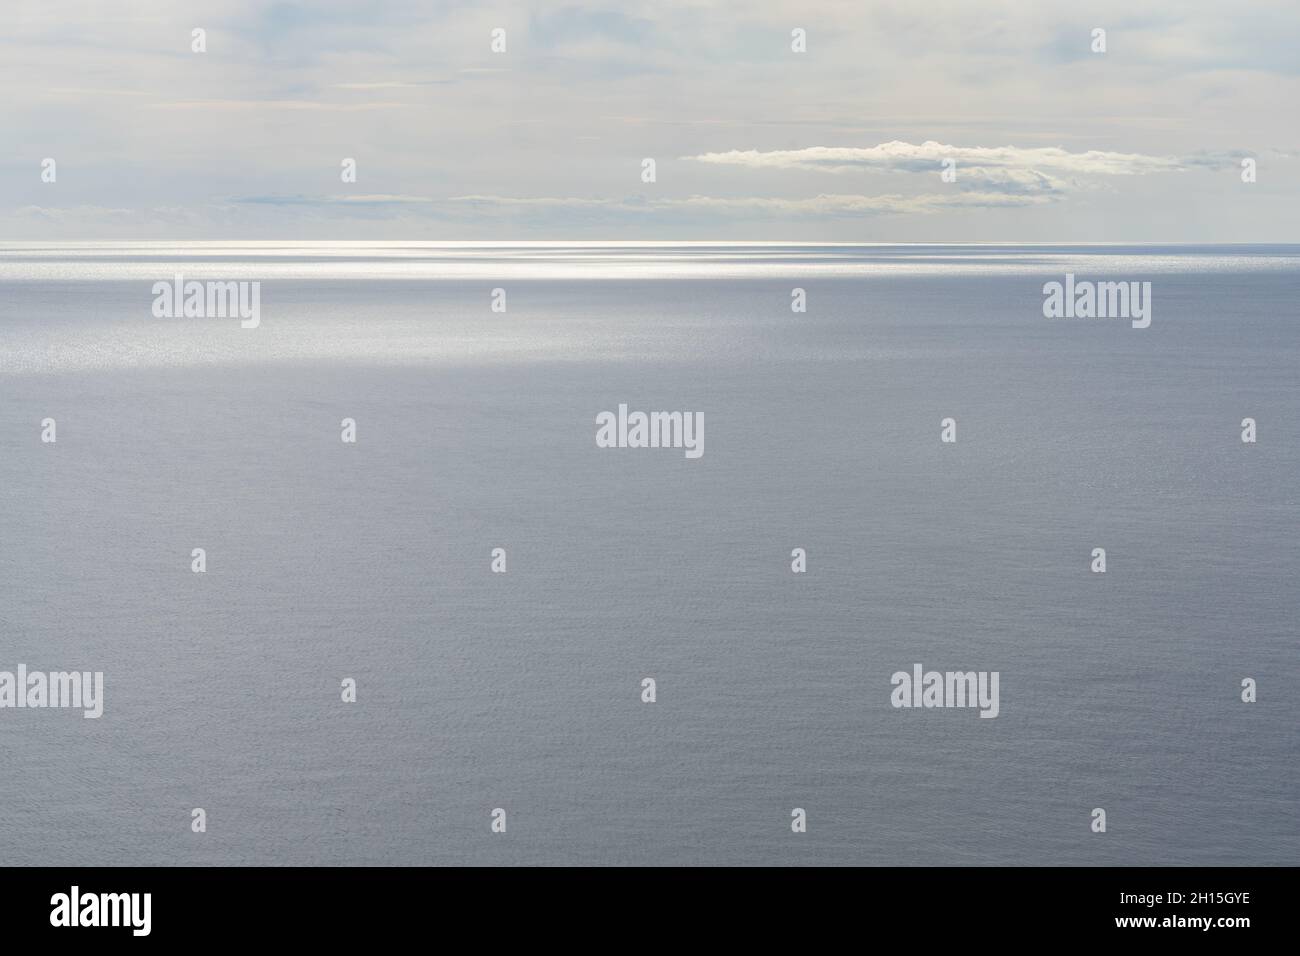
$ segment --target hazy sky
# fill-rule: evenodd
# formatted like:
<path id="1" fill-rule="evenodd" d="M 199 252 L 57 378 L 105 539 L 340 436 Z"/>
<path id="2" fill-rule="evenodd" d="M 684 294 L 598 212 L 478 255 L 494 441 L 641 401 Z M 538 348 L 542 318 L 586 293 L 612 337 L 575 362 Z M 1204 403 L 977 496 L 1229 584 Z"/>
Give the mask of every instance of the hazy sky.
<path id="1" fill-rule="evenodd" d="M 712 239 L 875 241 L 1300 241 L 1300 5 L 1293 0 L 1099 2 L 924 0 L 476 3 L 359 0 L 288 3 L 175 0 L 6 0 L 0 17 L 0 239 Z M 1243 157 L 1257 159 L 1258 182 L 1241 182 Z M 357 183 L 340 181 L 343 158 L 357 161 Z M 193 28 L 206 29 L 206 53 L 191 52 Z M 806 30 L 807 53 L 791 51 L 793 29 Z M 56 160 L 56 182 L 41 182 L 43 159 Z M 506 30 L 506 52 L 491 51 L 491 31 Z M 1106 29 L 1106 53 L 1091 52 L 1096 27 Z M 656 182 L 641 181 L 645 157 L 656 159 Z M 955 160 L 956 182 L 941 180 L 943 159 Z"/>

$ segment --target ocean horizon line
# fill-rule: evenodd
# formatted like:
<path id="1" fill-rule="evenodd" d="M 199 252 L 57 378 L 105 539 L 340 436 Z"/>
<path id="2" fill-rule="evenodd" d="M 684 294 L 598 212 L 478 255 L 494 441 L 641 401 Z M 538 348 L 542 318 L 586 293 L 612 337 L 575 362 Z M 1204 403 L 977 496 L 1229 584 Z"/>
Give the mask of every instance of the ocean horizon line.
<path id="1" fill-rule="evenodd" d="M 318 246 L 383 247 L 387 246 L 496 248 L 561 246 L 568 247 L 652 248 L 657 247 L 764 247 L 927 248 L 933 247 L 952 248 L 1080 248 L 1251 248 L 1300 247 L 1300 240 L 1248 242 L 1230 241 L 1091 241 L 1077 240 L 1028 241 L 988 240 L 952 241 L 850 241 L 687 239 L 679 240 L 528 239 L 512 240 L 408 239 L 287 239 L 88 239 L 74 240 L 0 239 L 0 248 L 107 246 L 135 247 L 146 246 Z"/>

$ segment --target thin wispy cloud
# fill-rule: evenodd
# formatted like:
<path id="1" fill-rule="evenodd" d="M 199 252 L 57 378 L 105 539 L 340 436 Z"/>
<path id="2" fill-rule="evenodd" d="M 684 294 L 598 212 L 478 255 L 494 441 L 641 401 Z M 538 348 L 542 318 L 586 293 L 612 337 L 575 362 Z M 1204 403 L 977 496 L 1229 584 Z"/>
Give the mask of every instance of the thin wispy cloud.
<path id="1" fill-rule="evenodd" d="M 918 211 L 965 206 L 990 206 L 989 194 L 1032 196 L 1044 202 L 1116 177 L 1149 176 L 1231 168 L 1246 151 L 1233 154 L 1157 155 L 1100 150 L 1071 151 L 1061 147 L 984 146 L 959 146 L 928 140 L 919 144 L 895 140 L 868 147 L 837 147 L 817 146 L 786 150 L 731 150 L 682 157 L 683 161 L 759 171 L 808 172 L 842 176 L 858 173 L 899 173 L 935 176 L 947 165 L 951 169 L 954 195 L 946 198 L 936 195 L 928 202 L 916 204 Z"/>
<path id="2" fill-rule="evenodd" d="M 735 150 L 682 157 L 697 162 L 761 169 L 797 169 L 839 174 L 857 171 L 888 171 L 933 172 L 945 158 L 954 160 L 967 170 L 1017 169 L 1099 175 L 1136 175 L 1184 170 L 1194 165 L 1204 165 L 1206 160 L 1097 150 L 1074 152 L 1058 147 L 965 147 L 930 141 L 918 144 L 892 141 L 869 147 L 835 147 L 815 146 L 792 150 Z"/>
<path id="3" fill-rule="evenodd" d="M 796 198 L 754 196 L 740 197 L 719 197 L 703 195 L 680 197 L 631 196 L 612 199 L 589 197 L 531 197 L 482 194 L 446 197 L 387 195 L 264 196 L 239 197 L 231 201 L 237 204 L 272 206 L 363 207 L 421 210 L 437 215 L 558 213 L 599 214 L 609 217 L 669 217 L 680 214 L 710 214 L 730 218 L 759 218 L 771 216 L 834 217 L 919 214 L 923 215 L 953 208 L 1019 208 L 1053 201 L 1050 195 L 1031 196 L 996 192 L 955 192 L 912 195 L 821 194 Z"/>
<path id="4" fill-rule="evenodd" d="M 245 112 L 287 110 L 333 113 L 340 113 L 398 109 L 405 105 L 397 102 L 379 102 L 343 103 L 308 100 L 215 99 L 186 101 L 165 101 L 147 104 L 146 108 L 162 110 L 215 112 Z"/>
<path id="5" fill-rule="evenodd" d="M 858 172 L 936 173 L 944 162 L 953 162 L 963 178 L 973 177 L 982 181 L 1044 189 L 1059 188 L 1070 182 L 1060 176 L 1087 177 L 1141 176 L 1201 169 L 1228 168 L 1245 150 L 1231 156 L 1202 154 L 1187 156 L 1155 155 L 1098 150 L 1072 152 L 1061 147 L 981 146 L 958 146 L 929 140 L 916 144 L 896 140 L 869 147 L 837 147 L 815 146 L 791 150 L 734 150 L 681 157 L 689 161 L 720 166 L 733 166 L 759 170 L 797 170 L 839 175 Z"/>
<path id="6" fill-rule="evenodd" d="M 458 82 L 453 79 L 428 79 L 430 80 L 412 81 L 392 80 L 384 81 L 335 83 L 332 88 L 356 91 L 367 91 L 397 89 L 419 89 L 433 86 L 450 85 Z"/>

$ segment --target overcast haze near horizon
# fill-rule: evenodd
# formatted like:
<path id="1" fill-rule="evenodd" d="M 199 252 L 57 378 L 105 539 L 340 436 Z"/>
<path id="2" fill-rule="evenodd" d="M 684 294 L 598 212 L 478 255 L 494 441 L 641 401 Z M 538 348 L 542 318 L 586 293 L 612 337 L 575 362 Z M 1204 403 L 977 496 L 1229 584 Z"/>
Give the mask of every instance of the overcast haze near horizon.
<path id="1" fill-rule="evenodd" d="M 158 239 L 512 239 L 1105 242 L 1284 242 L 1296 240 L 1300 6 L 1283 3 L 1026 3 L 500 3 L 137 3 L 122 12 L 93 2 L 19 3 L 7 7 L 0 28 L 0 77 L 8 94 L 0 104 L 0 240 Z M 1257 159 L 1258 182 L 1241 182 L 1241 158 Z M 206 29 L 207 53 L 191 53 L 191 30 Z M 357 183 L 340 182 L 344 157 L 357 161 Z M 1107 30 L 1105 54 L 1089 50 L 1095 27 Z M 657 182 L 641 182 L 644 157 L 657 160 Z M 794 28 L 807 30 L 807 53 L 790 50 Z M 506 52 L 490 51 L 491 30 L 506 29 Z M 957 182 L 940 180 L 942 159 L 956 160 Z M 45 157 L 57 162 L 57 182 L 40 180 Z"/>

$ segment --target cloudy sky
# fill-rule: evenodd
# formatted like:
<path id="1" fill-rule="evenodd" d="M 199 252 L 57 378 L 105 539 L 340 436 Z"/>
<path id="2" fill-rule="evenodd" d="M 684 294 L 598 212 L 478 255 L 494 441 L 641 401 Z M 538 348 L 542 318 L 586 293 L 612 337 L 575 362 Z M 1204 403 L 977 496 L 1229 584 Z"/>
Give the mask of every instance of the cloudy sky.
<path id="1" fill-rule="evenodd" d="M 1300 6 L 1293 1 L 852 0 L 499 2 L 327 0 L 299 3 L 238 0 L 6 0 L 0 17 L 0 239 L 720 239 L 828 241 L 1300 241 Z M 1256 159 L 1258 182 L 1242 183 L 1241 159 Z M 340 181 L 343 158 L 356 159 L 357 182 Z M 206 53 L 191 52 L 193 29 L 206 30 Z M 794 29 L 806 30 L 806 53 L 791 51 Z M 644 158 L 655 159 L 656 182 L 641 181 Z M 56 182 L 41 182 L 44 159 L 55 159 Z M 1091 52 L 1097 27 L 1106 29 L 1106 53 Z M 505 29 L 506 51 L 491 50 L 493 29 Z M 944 160 L 954 161 L 956 181 L 942 179 Z"/>

